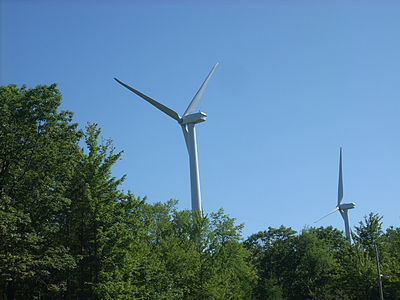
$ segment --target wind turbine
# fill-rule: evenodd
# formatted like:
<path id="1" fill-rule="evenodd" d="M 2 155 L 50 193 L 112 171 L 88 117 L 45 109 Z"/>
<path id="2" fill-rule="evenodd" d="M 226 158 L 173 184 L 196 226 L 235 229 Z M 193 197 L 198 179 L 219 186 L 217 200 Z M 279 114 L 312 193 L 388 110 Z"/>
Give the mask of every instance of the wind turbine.
<path id="1" fill-rule="evenodd" d="M 148 102 L 175 120 L 181 125 L 187 148 L 189 157 L 190 167 L 191 191 L 192 210 L 202 212 L 199 171 L 198 163 L 197 142 L 196 137 L 195 124 L 206 121 L 206 114 L 203 112 L 192 113 L 196 107 L 200 100 L 210 79 L 218 65 L 217 62 L 213 67 L 204 81 L 190 103 L 183 115 L 181 116 L 176 112 L 153 99 L 115 78 L 114 78 L 117 82 Z"/>
<path id="2" fill-rule="evenodd" d="M 353 209 L 355 207 L 355 203 L 342 203 L 343 197 L 343 186 L 342 165 L 342 148 L 340 148 L 339 170 L 338 192 L 338 196 L 337 205 L 335 209 L 331 211 L 326 215 L 316 221 L 315 222 L 315 223 L 335 212 L 339 211 L 344 221 L 345 225 L 345 231 L 346 237 L 349 241 L 351 244 L 351 238 L 349 222 L 348 211 L 349 209 Z"/>

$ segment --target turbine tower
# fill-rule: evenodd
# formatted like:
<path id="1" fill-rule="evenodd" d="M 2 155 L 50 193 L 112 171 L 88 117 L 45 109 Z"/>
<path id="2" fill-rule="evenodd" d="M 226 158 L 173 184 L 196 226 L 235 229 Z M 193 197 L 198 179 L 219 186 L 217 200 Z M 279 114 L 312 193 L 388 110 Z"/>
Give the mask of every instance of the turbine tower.
<path id="1" fill-rule="evenodd" d="M 176 112 L 153 99 L 115 78 L 114 78 L 117 82 L 148 102 L 175 120 L 181 125 L 187 148 L 189 157 L 191 186 L 191 192 L 192 210 L 202 212 L 202 207 L 200 187 L 197 146 L 195 124 L 206 121 L 206 114 L 203 112 L 192 113 L 196 107 L 200 100 L 210 79 L 219 63 L 216 63 L 213 67 L 195 95 L 186 110 L 181 117 L 177 112 Z"/>
<path id="2" fill-rule="evenodd" d="M 345 227 L 345 231 L 346 237 L 349 241 L 351 244 L 351 237 L 349 221 L 348 212 L 349 209 L 353 209 L 355 207 L 355 203 L 342 203 L 343 197 L 343 185 L 342 164 L 342 148 L 340 148 L 339 169 L 338 193 L 337 205 L 335 209 L 331 211 L 326 215 L 314 222 L 317 222 L 338 210 L 340 213 L 344 221 Z"/>

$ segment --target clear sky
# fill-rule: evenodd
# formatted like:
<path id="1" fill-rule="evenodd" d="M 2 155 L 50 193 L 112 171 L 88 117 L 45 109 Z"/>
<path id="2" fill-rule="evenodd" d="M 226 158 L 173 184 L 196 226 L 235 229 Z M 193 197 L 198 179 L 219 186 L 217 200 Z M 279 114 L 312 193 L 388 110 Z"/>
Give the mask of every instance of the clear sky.
<path id="1" fill-rule="evenodd" d="M 63 108 L 74 112 L 76 121 L 84 126 L 88 121 L 97 123 L 103 128 L 103 137 L 113 139 L 116 149 L 124 150 L 123 159 L 114 167 L 115 176 L 128 175 L 123 187 L 138 196 L 147 196 L 150 202 L 178 199 L 180 209 L 190 209 L 190 190 L 188 157 L 181 129 L 176 122 L 116 83 L 112 77 L 118 78 L 182 114 L 212 66 L 220 63 L 198 107 L 208 114 L 208 120 L 197 127 L 201 183 L 204 212 L 209 213 L 222 208 L 232 217 L 245 224 L 244 236 L 283 224 L 299 231 L 336 206 L 337 193 L 339 147 L 343 147 L 344 202 L 355 202 L 357 207 L 349 212 L 351 225 L 355 225 L 371 211 L 384 215 L 384 226 L 400 225 L 400 32 L 400 1 L 227 1 L 204 0 L 138 1 L 43 1 L 1 0 L 0 84 L 26 84 L 30 87 L 56 82 L 63 95 Z M 318 226 L 332 225 L 342 230 L 344 226 L 340 214 L 336 213 L 319 222 Z"/>

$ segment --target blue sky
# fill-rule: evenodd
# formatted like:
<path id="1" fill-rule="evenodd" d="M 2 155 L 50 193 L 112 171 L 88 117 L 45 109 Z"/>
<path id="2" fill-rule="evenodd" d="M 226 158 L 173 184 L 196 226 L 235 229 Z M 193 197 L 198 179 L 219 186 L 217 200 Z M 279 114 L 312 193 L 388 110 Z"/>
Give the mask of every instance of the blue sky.
<path id="1" fill-rule="evenodd" d="M 97 123 L 103 128 L 103 137 L 113 139 L 116 148 L 124 151 L 123 159 L 114 168 L 115 176 L 128 175 L 123 187 L 138 196 L 147 196 L 150 202 L 178 199 L 180 209 L 190 209 L 189 163 L 182 133 L 177 123 L 116 83 L 112 77 L 118 78 L 182 114 L 212 66 L 220 62 L 198 108 L 208 114 L 208 120 L 197 127 L 203 207 L 207 214 L 222 207 L 230 216 L 245 224 L 244 236 L 283 224 L 299 231 L 336 206 L 339 148 L 343 146 L 344 202 L 355 202 L 358 206 L 349 212 L 351 225 L 355 225 L 371 211 L 384 215 L 384 226 L 400 226 L 400 141 L 399 137 L 400 87 L 400 22 L 398 1 L 208 1 L 19 1 L 3 0 L 1 4 L 0 83 L 34 86 L 56 82 L 63 95 L 63 108 L 74 112 L 76 121 L 83 126 L 89 121 Z M 343 222 L 338 212 L 319 222 L 320 226 L 332 225 L 343 230 Z"/>

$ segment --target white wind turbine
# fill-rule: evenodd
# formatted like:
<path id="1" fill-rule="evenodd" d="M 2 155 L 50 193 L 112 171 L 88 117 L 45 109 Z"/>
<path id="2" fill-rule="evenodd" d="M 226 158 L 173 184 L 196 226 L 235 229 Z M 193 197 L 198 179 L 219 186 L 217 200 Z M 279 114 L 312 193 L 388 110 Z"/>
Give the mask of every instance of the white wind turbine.
<path id="1" fill-rule="evenodd" d="M 117 82 L 142 98 L 175 120 L 181 125 L 187 148 L 189 156 L 190 168 L 191 192 L 192 210 L 202 212 L 202 207 L 200 187 L 200 183 L 198 161 L 197 146 L 195 124 L 206 121 L 206 114 L 203 112 L 192 113 L 199 102 L 210 79 L 219 63 L 216 63 L 213 67 L 203 83 L 193 98 L 182 117 L 178 113 L 135 89 L 122 82 L 116 78 L 114 78 Z"/>
<path id="2" fill-rule="evenodd" d="M 342 148 L 340 148 L 339 172 L 338 193 L 338 198 L 337 205 L 335 209 L 331 211 L 326 215 L 314 222 L 317 222 L 335 212 L 338 210 L 340 213 L 344 221 L 345 225 L 345 231 L 346 237 L 351 243 L 351 238 L 349 221 L 348 212 L 349 209 L 353 209 L 355 207 L 355 203 L 342 203 L 343 197 L 343 186 L 342 165 Z"/>

